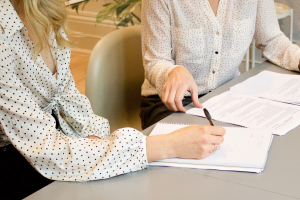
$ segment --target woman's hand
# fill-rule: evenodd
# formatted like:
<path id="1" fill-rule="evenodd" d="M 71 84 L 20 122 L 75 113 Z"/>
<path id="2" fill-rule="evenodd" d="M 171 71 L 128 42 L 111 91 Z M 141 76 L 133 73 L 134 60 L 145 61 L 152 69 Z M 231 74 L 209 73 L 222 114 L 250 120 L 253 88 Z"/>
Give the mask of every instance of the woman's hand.
<path id="1" fill-rule="evenodd" d="M 179 67 L 174 68 L 169 74 L 168 78 L 164 86 L 162 96 L 162 101 L 170 111 L 177 111 L 186 112 L 186 110 L 183 106 L 182 101 L 186 92 L 187 91 L 191 93 L 191 98 L 193 102 L 196 107 L 201 108 L 203 107 L 199 101 L 198 98 L 198 88 L 194 80 L 194 79 L 190 73 L 186 68 L 182 66 L 177 66 Z"/>
<path id="2" fill-rule="evenodd" d="M 215 144 L 217 144 L 217 150 L 219 150 L 221 146 L 220 145 L 224 140 L 225 129 L 220 127 L 216 127 L 207 125 L 203 126 L 193 125 L 175 131 L 169 134 L 153 136 L 147 137 L 147 154 L 148 162 L 169 158 L 175 158 L 198 159 L 202 159 L 207 157 L 212 154 L 209 152 L 215 150 Z"/>
<path id="3" fill-rule="evenodd" d="M 216 127 L 207 125 L 203 126 L 193 125 L 175 131 L 169 135 L 171 143 L 171 146 L 177 158 L 181 158 L 202 159 L 207 157 L 211 154 L 210 151 L 215 151 L 215 144 L 217 144 L 217 150 L 219 150 L 221 146 L 220 145 L 224 140 L 225 129 L 220 127 Z"/>

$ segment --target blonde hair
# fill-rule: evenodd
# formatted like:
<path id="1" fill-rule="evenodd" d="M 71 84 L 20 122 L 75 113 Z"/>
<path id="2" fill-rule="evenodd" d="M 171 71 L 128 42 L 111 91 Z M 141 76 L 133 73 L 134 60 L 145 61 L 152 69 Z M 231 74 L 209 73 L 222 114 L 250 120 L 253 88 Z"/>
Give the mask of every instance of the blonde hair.
<path id="1" fill-rule="evenodd" d="M 65 4 L 66 0 L 23 0 L 25 13 L 28 23 L 33 29 L 39 41 L 35 48 L 34 56 L 36 58 L 38 54 L 42 51 L 44 47 L 48 45 L 50 48 L 49 40 L 53 31 L 58 45 L 69 48 L 71 47 L 71 42 L 66 39 L 61 32 L 61 28 L 67 34 L 71 33 L 70 32 L 67 27 L 67 11 L 65 8 Z"/>

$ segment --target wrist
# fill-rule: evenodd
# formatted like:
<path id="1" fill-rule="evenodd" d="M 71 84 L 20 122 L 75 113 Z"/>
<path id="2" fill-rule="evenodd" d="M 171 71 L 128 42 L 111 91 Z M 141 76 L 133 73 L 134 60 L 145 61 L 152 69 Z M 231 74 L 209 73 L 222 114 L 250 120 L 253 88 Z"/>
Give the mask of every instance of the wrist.
<path id="1" fill-rule="evenodd" d="M 174 146 L 172 140 L 173 138 L 168 134 L 163 134 L 165 135 L 161 135 L 151 136 L 147 137 L 147 156 L 148 162 L 170 158 L 172 158 L 176 157 L 176 154 Z"/>
<path id="2" fill-rule="evenodd" d="M 163 140 L 164 153 L 165 159 L 169 158 L 173 158 L 177 157 L 176 147 L 174 139 L 174 136 L 170 134 L 165 134 L 162 140 Z"/>
<path id="3" fill-rule="evenodd" d="M 170 76 L 171 73 L 175 73 L 182 70 L 186 70 L 186 68 L 185 67 L 180 65 L 181 66 L 177 66 L 169 72 L 168 76 Z"/>

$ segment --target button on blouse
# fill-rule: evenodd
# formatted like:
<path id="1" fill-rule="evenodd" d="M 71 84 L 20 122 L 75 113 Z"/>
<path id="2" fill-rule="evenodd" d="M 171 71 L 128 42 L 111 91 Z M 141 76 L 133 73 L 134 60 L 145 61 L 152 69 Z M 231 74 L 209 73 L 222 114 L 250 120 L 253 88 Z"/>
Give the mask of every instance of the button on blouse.
<path id="1" fill-rule="evenodd" d="M 57 65 L 57 79 L 45 64 L 40 54 L 34 62 L 33 57 L 34 47 L 28 36 L 27 31 L 10 2 L 10 0 L 0 1 L 0 23 L 4 29 L 0 33 L 0 123 L 0 146 L 13 144 L 38 172 L 49 179 L 69 181 L 86 181 L 107 178 L 126 173 L 143 169 L 147 167 L 146 148 L 146 137 L 139 131 L 129 128 L 120 129 L 110 134 L 109 124 L 107 120 L 93 113 L 89 100 L 77 90 L 69 67 L 71 51 L 58 45 L 53 34 L 49 42 L 54 45 L 51 51 Z M 91 135 L 99 136 L 102 139 L 92 139 L 84 138 Z"/>

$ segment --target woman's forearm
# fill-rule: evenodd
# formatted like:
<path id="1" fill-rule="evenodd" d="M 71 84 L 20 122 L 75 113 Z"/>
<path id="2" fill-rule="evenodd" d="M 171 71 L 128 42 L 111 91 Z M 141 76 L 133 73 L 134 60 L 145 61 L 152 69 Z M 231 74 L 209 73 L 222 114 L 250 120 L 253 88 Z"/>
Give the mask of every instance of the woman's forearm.
<path id="1" fill-rule="evenodd" d="M 156 160 L 161 160 L 163 159 L 176 157 L 174 150 L 172 147 L 172 142 L 169 140 L 171 139 L 169 135 L 158 135 L 154 136 L 151 136 L 147 137 L 147 156 L 148 162 L 152 162 Z"/>

